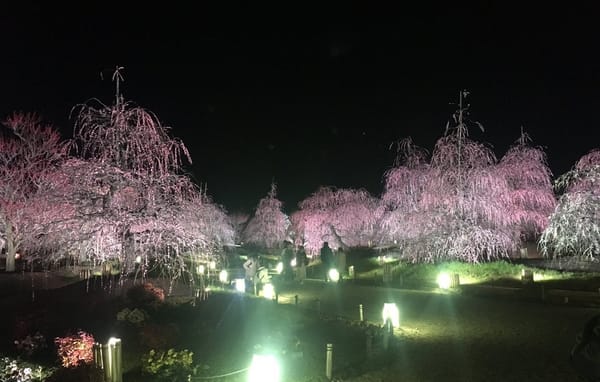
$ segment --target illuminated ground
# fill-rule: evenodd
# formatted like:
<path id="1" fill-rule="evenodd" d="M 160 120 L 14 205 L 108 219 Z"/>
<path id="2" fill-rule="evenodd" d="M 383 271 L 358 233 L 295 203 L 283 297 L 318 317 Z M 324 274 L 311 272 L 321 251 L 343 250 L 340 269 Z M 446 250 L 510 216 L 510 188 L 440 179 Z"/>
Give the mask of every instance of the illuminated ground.
<path id="1" fill-rule="evenodd" d="M 254 298 L 239 298 L 231 294 L 215 294 L 196 308 L 187 307 L 174 311 L 164 310 L 162 320 L 177 322 L 181 331 L 178 346 L 192 349 L 200 360 L 212 366 L 204 375 L 212 375 L 244 368 L 254 345 L 274 343 L 287 348 L 288 365 L 292 368 L 286 381 L 322 381 L 324 372 L 325 344 L 334 343 L 334 377 L 350 382 L 408 381 L 578 381 L 568 362 L 568 353 L 585 321 L 597 313 L 597 309 L 573 306 L 520 301 L 507 298 L 464 296 L 456 294 L 409 291 L 351 284 L 327 285 L 320 281 L 308 281 L 301 285 L 290 285 L 280 296 L 279 305 Z M 398 340 L 396 349 L 386 360 L 383 354 L 367 361 L 364 353 L 366 345 L 363 329 L 359 324 L 359 304 L 363 305 L 364 319 L 379 326 L 383 302 L 397 302 L 401 313 L 401 328 L 394 333 Z M 63 312 L 77 312 L 75 288 L 52 292 L 57 300 L 43 304 L 44 317 L 66 320 L 76 320 Z M 114 317 L 114 312 L 98 314 L 93 308 L 99 300 L 80 310 L 84 329 L 96 327 L 95 332 L 109 334 L 110 329 L 99 325 L 113 325 L 105 317 Z M 3 308 L 11 308 L 10 302 L 21 296 L 25 302 L 30 298 L 30 279 L 25 275 L 12 275 L 12 282 L 3 274 L 2 284 L 17 286 L 12 297 L 4 293 Z M 301 358 L 295 358 L 290 347 L 295 340 L 301 343 L 303 353 Z M 241 373 L 218 381 L 245 381 Z M 46 281 L 49 287 L 58 285 L 52 278 L 35 280 L 36 285 Z M 85 302 L 95 299 L 79 287 L 80 297 Z M 125 346 L 131 349 L 135 337 L 124 337 Z M 36 296 L 36 305 L 48 296 L 40 291 Z M 186 295 L 185 289 L 179 289 L 175 294 Z M 137 358 L 137 352 L 126 363 Z M 130 381 L 151 380 L 130 378 Z M 323 319 L 318 318 L 319 306 Z M 293 305 L 297 294 L 298 306 Z"/>

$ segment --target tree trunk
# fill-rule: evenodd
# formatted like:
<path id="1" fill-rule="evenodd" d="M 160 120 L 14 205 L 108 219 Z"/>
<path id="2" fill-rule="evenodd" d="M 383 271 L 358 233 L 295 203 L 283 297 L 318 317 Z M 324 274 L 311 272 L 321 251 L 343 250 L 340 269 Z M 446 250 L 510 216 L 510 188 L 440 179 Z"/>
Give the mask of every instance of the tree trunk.
<path id="1" fill-rule="evenodd" d="M 8 223 L 6 226 L 6 257 L 5 272 L 14 272 L 16 269 L 15 262 L 16 254 L 16 250 L 14 232 L 12 224 Z"/>

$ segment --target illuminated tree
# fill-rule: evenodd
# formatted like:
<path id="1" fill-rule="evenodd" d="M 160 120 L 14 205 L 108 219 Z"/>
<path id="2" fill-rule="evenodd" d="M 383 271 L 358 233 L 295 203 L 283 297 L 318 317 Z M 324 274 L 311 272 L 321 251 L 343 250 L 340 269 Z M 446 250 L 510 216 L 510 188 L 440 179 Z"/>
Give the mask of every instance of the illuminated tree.
<path id="1" fill-rule="evenodd" d="M 378 240 L 382 245 L 397 244 L 416 239 L 419 235 L 422 217 L 421 202 L 430 171 L 426 150 L 415 145 L 409 137 L 400 142 L 398 146 L 399 150 L 394 166 L 384 174 L 385 184 L 383 193 L 381 197 L 380 212 L 381 216 L 380 227 L 378 234 Z"/>
<path id="2" fill-rule="evenodd" d="M 78 109 L 74 132 L 80 159 L 71 160 L 47 178 L 48 193 L 46 202 L 53 207 L 48 210 L 63 211 L 64 218 L 45 225 L 40 221 L 38 232 L 45 239 L 39 240 L 57 256 L 61 255 L 101 262 L 111 259 L 118 260 L 124 271 L 130 270 L 136 259 L 141 258 L 144 270 L 156 264 L 173 279 L 188 271 L 190 257 L 211 259 L 215 257 L 223 245 L 233 243 L 233 230 L 223 209 L 200 192 L 187 176 L 182 175 L 182 158 L 191 159 L 183 143 L 169 136 L 167 127 L 162 126 L 154 114 L 129 103 L 124 103 L 117 91 L 117 100 L 114 106 L 81 105 Z"/>
<path id="3" fill-rule="evenodd" d="M 436 142 L 429 165 L 425 164 L 423 151 L 415 148 L 410 144 L 405 144 L 404 163 L 386 173 L 386 187 L 382 200 L 385 212 L 382 227 L 389 231 L 388 235 L 398 241 L 406 258 L 415 262 L 427 261 L 454 260 L 474 262 L 491 260 L 507 256 L 517 249 L 519 238 L 514 219 L 507 208 L 511 189 L 507 180 L 498 170 L 495 156 L 490 148 L 468 138 L 468 106 L 462 102 L 468 93 L 464 91 L 460 93 L 458 109 L 453 116 L 454 126 L 448 124 L 445 135 Z"/>
<path id="4" fill-rule="evenodd" d="M 504 176 L 509 184 L 510 192 L 506 197 L 511 215 L 520 228 L 520 235 L 523 240 L 536 240 L 548 224 L 548 220 L 556 205 L 556 201 L 552 187 L 551 174 L 547 164 L 545 152 L 541 148 L 528 146 L 530 139 L 526 133 L 521 132 L 521 136 L 503 157 L 498 167 L 500 176 Z"/>
<path id="5" fill-rule="evenodd" d="M 243 238 L 245 243 L 256 245 L 265 248 L 275 248 L 280 247 L 284 240 L 288 239 L 290 223 L 289 217 L 282 211 L 283 203 L 276 198 L 276 186 L 273 182 L 271 189 L 266 197 L 260 200 L 253 217 L 248 222 L 243 234 Z"/>
<path id="6" fill-rule="evenodd" d="M 43 124 L 40 118 L 34 114 L 14 113 L 4 123 L 6 130 L 0 138 L 0 232 L 6 247 L 6 271 L 15 271 L 15 256 L 29 232 L 26 226 L 29 217 L 30 207 L 30 200 L 36 193 L 40 192 L 40 181 L 67 157 L 69 143 L 61 140 L 60 135 L 51 126 Z"/>
<path id="7" fill-rule="evenodd" d="M 326 240 L 333 249 L 363 246 L 371 246 L 379 218 L 378 201 L 365 190 L 343 189 L 335 189 L 328 187 L 323 187 L 299 204 L 300 209 L 293 214 L 291 218 L 293 227 L 299 241 L 303 242 L 308 253 L 316 254 Z"/>
<path id="8" fill-rule="evenodd" d="M 545 256 L 584 256 L 590 258 L 598 258 L 600 254 L 600 149 L 595 149 L 578 160 L 574 168 L 557 179 L 555 183 L 556 188 L 563 191 L 562 195 L 546 229 L 542 233 L 539 244 Z"/>

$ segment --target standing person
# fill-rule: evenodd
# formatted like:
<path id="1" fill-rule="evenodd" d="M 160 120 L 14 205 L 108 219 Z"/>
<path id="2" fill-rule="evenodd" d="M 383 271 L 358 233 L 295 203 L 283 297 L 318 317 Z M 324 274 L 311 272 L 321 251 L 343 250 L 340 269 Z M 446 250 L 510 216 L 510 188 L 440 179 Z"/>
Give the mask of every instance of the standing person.
<path id="1" fill-rule="evenodd" d="M 325 281 L 327 282 L 328 280 L 328 274 L 333 265 L 333 253 L 327 242 L 324 242 L 322 247 L 320 250 L 320 258 L 323 265 L 325 275 L 324 276 Z"/>
<path id="2" fill-rule="evenodd" d="M 281 259 L 283 266 L 282 275 L 284 280 L 288 281 L 293 279 L 293 273 L 292 264 L 291 264 L 294 257 L 294 253 L 292 243 L 288 241 L 284 241 L 284 247 L 281 254 Z"/>
<path id="3" fill-rule="evenodd" d="M 296 252 L 296 263 L 297 275 L 297 279 L 302 285 L 306 277 L 306 268 L 308 261 L 305 250 L 303 245 L 300 245 Z"/>
<path id="4" fill-rule="evenodd" d="M 257 279 L 256 274 L 258 267 L 258 259 L 252 255 L 244 262 L 243 266 L 245 270 L 245 277 L 247 284 L 249 281 L 253 288 L 253 292 L 256 294 Z"/>

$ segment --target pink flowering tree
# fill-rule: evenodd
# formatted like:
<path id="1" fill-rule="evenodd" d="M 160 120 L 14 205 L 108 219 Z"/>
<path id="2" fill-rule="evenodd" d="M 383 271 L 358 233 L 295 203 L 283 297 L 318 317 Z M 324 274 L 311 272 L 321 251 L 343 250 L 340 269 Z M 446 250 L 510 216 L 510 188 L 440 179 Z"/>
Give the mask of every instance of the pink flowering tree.
<path id="1" fill-rule="evenodd" d="M 379 245 L 401 245 L 407 241 L 414 240 L 419 236 L 422 219 L 421 203 L 430 172 L 430 166 L 428 162 L 428 154 L 426 150 L 414 144 L 410 138 L 406 138 L 398 144 L 398 154 L 394 166 L 383 175 L 385 183 L 379 208 L 379 213 L 381 217 L 380 228 L 377 233 Z"/>
<path id="2" fill-rule="evenodd" d="M 23 241 L 28 239 L 30 232 L 27 226 L 32 210 L 30 206 L 32 197 L 41 191 L 40 184 L 45 175 L 50 172 L 66 158 L 68 151 L 69 143 L 62 140 L 59 134 L 53 127 L 44 124 L 38 116 L 34 114 L 15 113 L 4 121 L 5 129 L 0 137 L 0 233 L 6 248 L 6 271 L 15 271 L 15 255 L 22 247 Z"/>
<path id="3" fill-rule="evenodd" d="M 581 158 L 571 170 L 557 179 L 555 183 L 557 189 L 563 192 L 546 228 L 540 237 L 539 246 L 545 256 L 582 256 L 592 259 L 597 259 L 600 255 L 600 149 L 595 149 Z"/>
<path id="4" fill-rule="evenodd" d="M 470 121 L 468 117 L 469 106 L 463 102 L 468 92 L 461 92 L 457 111 L 453 117 L 453 125 L 447 125 L 446 134 L 437 141 L 428 164 L 424 161 L 424 153 L 411 145 L 405 144 L 403 163 L 386 173 L 386 187 L 381 201 L 385 212 L 382 224 L 388 235 L 398 240 L 406 259 L 416 262 L 451 260 L 475 262 L 492 260 L 507 256 L 517 249 L 519 239 L 518 230 L 507 206 L 511 189 L 507 180 L 498 170 L 496 157 L 490 148 L 469 138 L 467 124 L 472 123 L 482 127 L 479 123 Z"/>
<path id="5" fill-rule="evenodd" d="M 289 234 L 290 222 L 289 218 L 282 210 L 283 203 L 276 198 L 276 185 L 271 183 L 271 189 L 266 197 L 260 200 L 253 217 L 248 222 L 243 233 L 243 241 L 249 244 L 271 249 L 280 247 L 284 240 L 288 238 Z"/>
<path id="6" fill-rule="evenodd" d="M 328 187 L 323 187 L 299 204 L 300 209 L 291 216 L 293 230 L 296 235 L 296 240 L 304 244 L 305 249 L 312 254 L 317 254 L 324 241 L 328 243 L 333 249 L 372 245 L 379 219 L 378 201 L 365 190 L 345 189 L 335 189 Z"/>
<path id="7" fill-rule="evenodd" d="M 509 193 L 506 197 L 510 213 L 520 228 L 520 236 L 523 241 L 536 241 L 543 230 L 547 227 L 549 218 L 557 204 L 552 186 L 552 174 L 548 167 L 545 153 L 540 147 L 533 147 L 529 145 L 530 139 L 526 133 L 521 132 L 521 136 L 503 157 L 498 166 L 499 175 L 505 177 L 509 184 Z"/>

